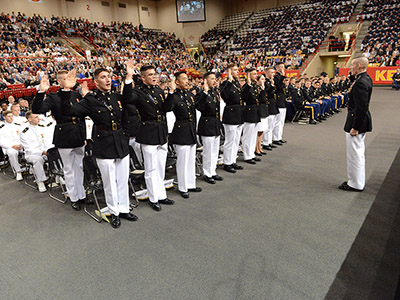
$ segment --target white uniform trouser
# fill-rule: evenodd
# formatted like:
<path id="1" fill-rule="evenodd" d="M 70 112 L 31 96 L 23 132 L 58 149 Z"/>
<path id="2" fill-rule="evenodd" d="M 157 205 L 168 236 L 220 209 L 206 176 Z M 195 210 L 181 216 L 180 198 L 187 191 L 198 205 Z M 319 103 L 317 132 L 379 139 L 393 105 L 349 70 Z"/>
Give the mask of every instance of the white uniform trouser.
<path id="1" fill-rule="evenodd" d="M 151 145 L 141 144 L 142 151 L 144 160 L 145 176 L 145 180 L 150 202 L 155 203 L 159 201 L 167 198 L 164 182 L 166 164 L 167 152 L 167 143 L 161 145 Z"/>
<path id="2" fill-rule="evenodd" d="M 201 136 L 203 146 L 202 159 L 203 167 L 203 171 L 205 176 L 210 177 L 217 175 L 216 170 L 217 165 L 218 161 L 219 150 L 220 140 L 220 136 Z"/>
<path id="3" fill-rule="evenodd" d="M 234 163 L 236 163 L 236 159 L 238 151 L 240 140 L 241 134 L 243 129 L 243 125 L 235 125 L 223 124 L 224 127 L 225 137 L 223 148 L 224 152 L 224 157 L 223 159 L 224 165 L 230 165 Z"/>
<path id="4" fill-rule="evenodd" d="M 75 202 L 86 197 L 85 191 L 83 185 L 83 167 L 84 147 L 78 147 L 74 148 L 59 148 L 58 150 L 63 163 L 63 167 L 65 180 L 66 189 L 71 202 Z"/>
<path id="5" fill-rule="evenodd" d="M 282 140 L 283 135 L 283 131 L 286 115 L 286 108 L 279 108 L 279 114 L 277 114 L 274 123 L 273 135 L 273 139 L 274 141 L 278 141 Z"/>
<path id="6" fill-rule="evenodd" d="M 346 133 L 346 143 L 347 165 L 348 185 L 353 188 L 362 190 L 365 186 L 365 133 L 358 134 L 357 136 L 352 136 L 348 133 Z"/>
<path id="7" fill-rule="evenodd" d="M 18 155 L 20 151 L 13 148 L 9 148 L 7 149 L 2 149 L 4 150 L 4 154 L 8 155 L 8 156 L 11 166 L 16 173 L 18 173 L 22 172 L 21 167 L 18 161 Z"/>
<path id="8" fill-rule="evenodd" d="M 188 190 L 196 187 L 195 166 L 196 148 L 196 144 L 190 145 L 180 145 L 174 144 L 177 156 L 177 161 L 176 166 L 178 186 L 178 190 L 182 192 L 187 192 Z"/>
<path id="9" fill-rule="evenodd" d="M 129 190 L 128 186 L 129 174 L 129 155 L 127 155 L 123 158 L 113 159 L 104 159 L 96 158 L 97 163 L 101 174 L 106 203 L 108 208 L 111 213 L 118 216 L 121 213 L 129 213 Z"/>
<path id="10" fill-rule="evenodd" d="M 245 122 L 243 127 L 242 146 L 244 156 L 244 160 L 249 160 L 256 157 L 254 153 L 255 153 L 257 138 L 257 123 L 249 123 Z"/>
<path id="11" fill-rule="evenodd" d="M 263 139 L 263 145 L 267 146 L 268 145 L 272 144 L 272 139 L 274 124 L 275 120 L 277 115 L 269 115 L 267 118 L 268 124 L 268 128 L 265 132 L 264 130 Z"/>
<path id="12" fill-rule="evenodd" d="M 46 160 L 46 156 L 42 155 L 26 155 L 25 158 L 27 161 L 28 162 L 33 164 L 33 168 L 36 178 L 39 182 L 42 182 L 47 180 L 47 177 L 44 170 L 44 163 Z"/>
<path id="13" fill-rule="evenodd" d="M 143 158 L 141 150 L 141 148 L 140 144 L 136 142 L 136 137 L 130 137 L 129 140 L 129 144 L 133 149 L 140 164 L 143 164 Z"/>

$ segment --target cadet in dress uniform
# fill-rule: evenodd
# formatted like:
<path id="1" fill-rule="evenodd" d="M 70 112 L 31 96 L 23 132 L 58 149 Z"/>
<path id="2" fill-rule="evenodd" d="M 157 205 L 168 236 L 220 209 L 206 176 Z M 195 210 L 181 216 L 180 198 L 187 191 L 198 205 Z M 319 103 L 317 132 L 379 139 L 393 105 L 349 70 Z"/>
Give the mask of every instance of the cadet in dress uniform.
<path id="1" fill-rule="evenodd" d="M 372 119 L 369 110 L 369 106 L 373 85 L 371 78 L 366 72 L 368 65 L 368 59 L 364 57 L 352 59 L 350 70 L 351 74 L 355 74 L 356 78 L 349 92 L 348 114 L 344 128 L 346 135 L 347 169 L 348 180 L 340 185 L 339 188 L 344 190 L 361 191 L 365 188 L 365 138 L 366 132 L 372 131 Z"/>
<path id="2" fill-rule="evenodd" d="M 393 80 L 393 87 L 397 90 L 399 90 L 400 88 L 400 69 L 397 69 L 395 74 L 394 74 L 392 78 Z"/>
<path id="3" fill-rule="evenodd" d="M 60 90 L 56 93 L 49 93 L 46 97 L 46 92 L 50 86 L 47 76 L 43 76 L 40 85 L 40 89 L 33 101 L 32 106 L 32 112 L 36 114 L 45 114 L 50 110 L 57 123 L 54 130 L 53 143 L 58 149 L 64 166 L 64 174 L 67 192 L 70 199 L 72 208 L 76 210 L 80 210 L 86 196 L 83 184 L 83 168 L 84 146 L 86 135 L 85 120 L 82 118 L 67 116 L 61 107 L 61 90 L 64 86 L 68 71 L 62 70 L 57 73 L 57 80 L 60 86 Z M 73 104 L 78 103 L 82 98 L 81 94 L 72 90 L 69 94 L 70 97 L 69 101 Z"/>
<path id="4" fill-rule="evenodd" d="M 174 73 L 175 79 L 171 79 L 169 94 L 165 102 L 167 112 L 172 110 L 176 118 L 173 129 L 169 137 L 169 141 L 174 145 L 177 156 L 176 170 L 177 170 L 178 189 L 183 198 L 189 198 L 189 192 L 200 192 L 201 188 L 196 186 L 196 164 L 195 166 L 197 140 L 196 129 L 196 112 L 194 95 L 187 90 L 190 88 L 188 77 L 186 73 L 182 71 Z"/>
<path id="5" fill-rule="evenodd" d="M 215 184 L 215 181 L 222 181 L 223 179 L 221 176 L 217 175 L 216 170 L 219 152 L 220 134 L 222 127 L 220 119 L 220 95 L 216 88 L 216 75 L 212 72 L 208 72 L 204 74 L 204 91 L 197 95 L 196 96 L 196 108 L 202 113 L 198 125 L 198 134 L 201 138 L 203 146 L 203 154 L 202 152 L 203 164 L 204 180 L 208 183 Z"/>
<path id="6" fill-rule="evenodd" d="M 284 79 L 286 78 L 284 74 L 285 68 L 283 61 L 276 64 L 276 72 L 274 77 L 274 81 L 276 89 L 275 90 L 277 102 L 279 110 L 279 114 L 276 116 L 274 125 L 273 134 L 273 144 L 280 145 L 287 142 L 282 139 L 283 135 L 283 130 L 285 122 L 286 114 L 286 104 L 284 90 Z"/>
<path id="7" fill-rule="evenodd" d="M 305 82 L 304 86 L 301 88 L 301 92 L 306 102 L 307 107 L 306 105 L 305 107 L 310 108 L 312 113 L 313 113 L 313 119 L 318 121 L 321 122 L 326 119 L 321 113 L 321 105 L 319 102 L 318 103 L 314 97 L 313 92 L 311 88 L 311 82 L 308 78 Z"/>
<path id="8" fill-rule="evenodd" d="M 226 105 L 224 111 L 222 121 L 224 128 L 225 137 L 223 149 L 224 153 L 223 159 L 224 165 L 224 170 L 234 173 L 239 170 L 244 168 L 236 163 L 236 159 L 240 142 L 240 138 L 242 133 L 244 120 L 243 119 L 243 102 L 241 96 L 241 88 L 238 79 L 238 73 L 239 75 L 238 67 L 234 64 L 228 64 L 228 79 L 221 84 L 220 89 L 221 96 Z"/>
<path id="9" fill-rule="evenodd" d="M 28 162 L 33 164 L 33 168 L 37 183 L 39 192 L 45 192 L 46 188 L 44 182 L 48 179 L 45 173 L 44 168 L 44 163 L 47 159 L 46 155 L 49 148 L 45 143 L 45 127 L 39 124 L 39 115 L 34 114 L 30 111 L 26 112 L 26 117 L 28 121 L 28 126 L 21 131 L 20 136 L 20 140 L 23 147 L 25 151 L 25 158 Z"/>
<path id="10" fill-rule="evenodd" d="M 301 90 L 301 82 L 300 80 L 296 80 L 295 85 L 291 92 L 291 98 L 293 102 L 296 109 L 297 110 L 301 110 L 305 108 L 307 108 L 311 110 L 310 119 L 309 123 L 314 125 L 318 124 L 316 120 L 315 119 L 315 111 L 313 106 L 309 105 L 303 94 Z"/>
<path id="11" fill-rule="evenodd" d="M 13 115 L 11 111 L 7 110 L 2 113 L 4 120 L 4 124 L 0 124 L 0 146 L 3 150 L 4 154 L 8 155 L 10 163 L 16 175 L 16 180 L 19 181 L 23 180 L 21 167 L 18 161 L 18 155 L 23 149 L 22 145 L 20 141 L 19 135 L 23 127 L 19 124 L 13 122 Z"/>
<path id="12" fill-rule="evenodd" d="M 156 212 L 161 210 L 161 204 L 171 205 L 175 202 L 167 197 L 164 182 L 167 154 L 167 133 L 166 110 L 164 100 L 164 92 L 157 85 L 157 77 L 154 66 L 146 65 L 141 67 L 140 72 L 143 83 L 135 87 L 130 96 L 125 99 L 127 104 L 134 104 L 138 110 L 141 118 L 136 138 L 136 142 L 140 143 L 144 159 L 145 177 L 146 186 L 149 196 L 149 204 Z M 130 82 L 133 75 L 133 66 L 129 61 L 128 65 L 126 82 Z"/>
<path id="13" fill-rule="evenodd" d="M 242 87 L 242 95 L 244 103 L 244 123 L 242 141 L 242 146 L 244 157 L 244 162 L 251 164 L 256 164 L 256 162 L 261 160 L 255 156 L 255 151 L 257 139 L 257 125 L 260 121 L 260 117 L 258 111 L 259 103 L 258 99 L 258 95 L 255 88 L 257 79 L 257 71 L 254 69 L 248 69 L 246 73 L 247 73 L 247 80 L 246 84 Z"/>
<path id="14" fill-rule="evenodd" d="M 71 103 L 71 91 L 61 91 L 62 108 L 66 115 L 74 116 L 83 118 L 88 116 L 94 121 L 94 127 L 92 136 L 93 140 L 93 154 L 96 159 L 101 174 L 106 201 L 108 209 L 112 215 L 110 223 L 113 228 L 117 228 L 121 225 L 120 218 L 126 219 L 130 221 L 136 221 L 137 217 L 130 212 L 129 207 L 129 191 L 128 187 L 129 171 L 129 152 L 128 137 L 122 129 L 122 122 L 123 110 L 122 105 L 125 94 L 132 94 L 132 84 L 125 84 L 124 89 L 124 96 L 111 91 L 111 79 L 109 71 L 105 68 L 97 68 L 94 73 L 95 83 L 98 89 L 91 93 L 87 93 L 83 99 L 78 103 Z M 76 82 L 76 72 L 71 70 L 68 74 L 64 84 L 65 89 L 72 89 Z"/>
<path id="15" fill-rule="evenodd" d="M 272 144 L 273 140 L 273 132 L 275 121 L 279 113 L 279 110 L 276 98 L 275 89 L 274 79 L 275 71 L 272 67 L 268 67 L 265 72 L 266 79 L 265 84 L 265 92 L 267 96 L 267 101 L 269 116 L 267 117 L 268 125 L 267 129 L 264 131 L 263 138 L 263 149 L 265 150 L 272 151 L 272 149 L 278 147 Z"/>
<path id="16" fill-rule="evenodd" d="M 268 128 L 268 119 L 269 113 L 267 95 L 265 88 L 265 75 L 258 75 L 257 80 L 257 84 L 256 88 L 258 96 L 259 105 L 258 112 L 260 117 L 260 121 L 257 127 L 257 138 L 255 154 L 259 156 L 267 154 L 262 151 L 262 140 L 264 133 Z"/>

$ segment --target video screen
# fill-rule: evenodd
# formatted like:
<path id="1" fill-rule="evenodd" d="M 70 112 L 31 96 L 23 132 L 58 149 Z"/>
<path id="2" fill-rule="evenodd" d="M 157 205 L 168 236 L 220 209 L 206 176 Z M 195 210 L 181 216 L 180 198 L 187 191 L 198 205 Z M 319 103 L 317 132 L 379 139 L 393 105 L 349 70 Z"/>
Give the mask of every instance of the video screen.
<path id="1" fill-rule="evenodd" d="M 205 0 L 198 0 L 190 1 L 176 0 L 177 22 L 183 23 L 184 22 L 195 22 L 204 21 L 206 20 L 205 11 Z"/>

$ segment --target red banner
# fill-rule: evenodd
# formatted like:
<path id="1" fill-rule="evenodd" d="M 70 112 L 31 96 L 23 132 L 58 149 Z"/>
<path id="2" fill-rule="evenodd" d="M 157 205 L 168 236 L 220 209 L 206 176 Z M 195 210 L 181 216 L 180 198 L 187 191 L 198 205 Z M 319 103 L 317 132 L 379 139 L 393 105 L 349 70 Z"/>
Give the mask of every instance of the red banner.
<path id="1" fill-rule="evenodd" d="M 384 84 L 391 85 L 393 81 L 392 77 L 395 74 L 398 67 L 368 67 L 367 72 L 373 81 L 374 84 Z M 349 71 L 349 68 L 341 68 L 339 72 L 339 75 L 348 75 Z"/>

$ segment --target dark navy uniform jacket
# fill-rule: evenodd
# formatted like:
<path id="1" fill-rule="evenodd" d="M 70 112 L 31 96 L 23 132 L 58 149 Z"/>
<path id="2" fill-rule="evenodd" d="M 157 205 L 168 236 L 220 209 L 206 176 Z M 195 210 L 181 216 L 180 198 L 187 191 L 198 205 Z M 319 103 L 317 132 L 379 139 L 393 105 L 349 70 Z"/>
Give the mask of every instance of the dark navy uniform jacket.
<path id="1" fill-rule="evenodd" d="M 123 126 L 126 133 L 129 137 L 136 137 L 140 122 L 140 120 L 139 113 L 135 105 L 131 104 L 125 104 L 123 107 L 125 111 L 124 117 L 123 118 L 124 124 Z"/>
<path id="2" fill-rule="evenodd" d="M 203 136 L 219 136 L 221 132 L 222 126 L 220 119 L 220 104 L 219 95 L 216 89 L 210 89 L 208 93 L 206 93 L 203 91 L 196 96 L 196 108 L 201 112 L 201 116 L 198 125 L 198 135 Z"/>
<path id="3" fill-rule="evenodd" d="M 224 109 L 222 122 L 225 124 L 234 125 L 239 125 L 244 123 L 243 114 L 243 103 L 241 93 L 241 88 L 239 83 L 236 79 L 231 82 L 227 80 L 222 83 L 220 88 L 221 96 L 224 101 L 226 105 Z"/>
<path id="4" fill-rule="evenodd" d="M 83 146 L 86 138 L 86 128 L 84 118 L 67 116 L 61 106 L 61 91 L 55 93 L 50 93 L 45 97 L 45 93 L 37 93 L 32 104 L 32 112 L 36 114 L 42 114 L 51 111 L 57 123 L 54 130 L 53 143 L 57 148 L 74 148 Z M 69 99 L 70 103 L 75 104 L 79 102 L 82 98 L 81 94 L 72 90 L 69 94 Z"/>
<path id="5" fill-rule="evenodd" d="M 279 114 L 278 104 L 277 103 L 275 91 L 275 86 L 272 86 L 270 79 L 266 78 L 265 85 L 265 90 L 267 94 L 268 107 L 270 116 L 271 115 L 274 115 Z"/>
<path id="6" fill-rule="evenodd" d="M 258 109 L 258 113 L 260 118 L 265 118 L 269 116 L 268 102 L 267 97 L 267 93 L 265 87 L 263 90 L 260 86 L 256 86 L 255 88 L 258 96 L 258 100 L 259 104 Z"/>
<path id="7" fill-rule="evenodd" d="M 369 106 L 373 85 L 372 79 L 370 77 L 366 72 L 364 72 L 357 75 L 355 80 L 349 92 L 348 112 L 346 122 L 344 128 L 345 131 L 349 133 L 352 128 L 359 131 L 359 133 L 363 133 L 372 131 L 372 118 L 369 110 Z"/>
<path id="8" fill-rule="evenodd" d="M 243 86 L 242 91 L 242 95 L 244 103 L 244 122 L 251 123 L 256 123 L 260 122 L 260 117 L 258 113 L 259 102 L 258 101 L 258 95 L 254 85 L 250 85 L 247 83 Z"/>
<path id="9" fill-rule="evenodd" d="M 283 81 L 287 77 L 277 72 L 276 73 L 274 77 L 274 82 L 276 89 L 275 91 L 276 95 L 277 102 L 278 108 L 286 108 L 286 104 L 285 100 L 284 91 L 285 86 Z"/>
<path id="10" fill-rule="evenodd" d="M 88 116 L 93 120 L 94 124 L 92 138 L 94 142 L 93 149 L 93 155 L 98 158 L 105 159 L 111 159 L 122 158 L 129 154 L 129 138 L 122 128 L 123 116 L 123 106 L 124 99 L 132 93 L 132 85 L 128 84 L 124 86 L 124 96 L 113 92 L 105 92 L 97 90 L 87 94 L 82 101 L 73 105 L 69 100 L 69 95 L 71 92 L 61 91 L 62 108 L 67 115 L 82 117 Z"/>
<path id="11" fill-rule="evenodd" d="M 188 91 L 184 91 L 177 88 L 174 93 L 170 93 L 165 100 L 165 104 L 167 111 L 173 111 L 176 118 L 173 130 L 169 136 L 169 141 L 174 144 L 181 145 L 192 145 L 197 143 L 196 134 L 196 111 L 194 95 Z"/>

